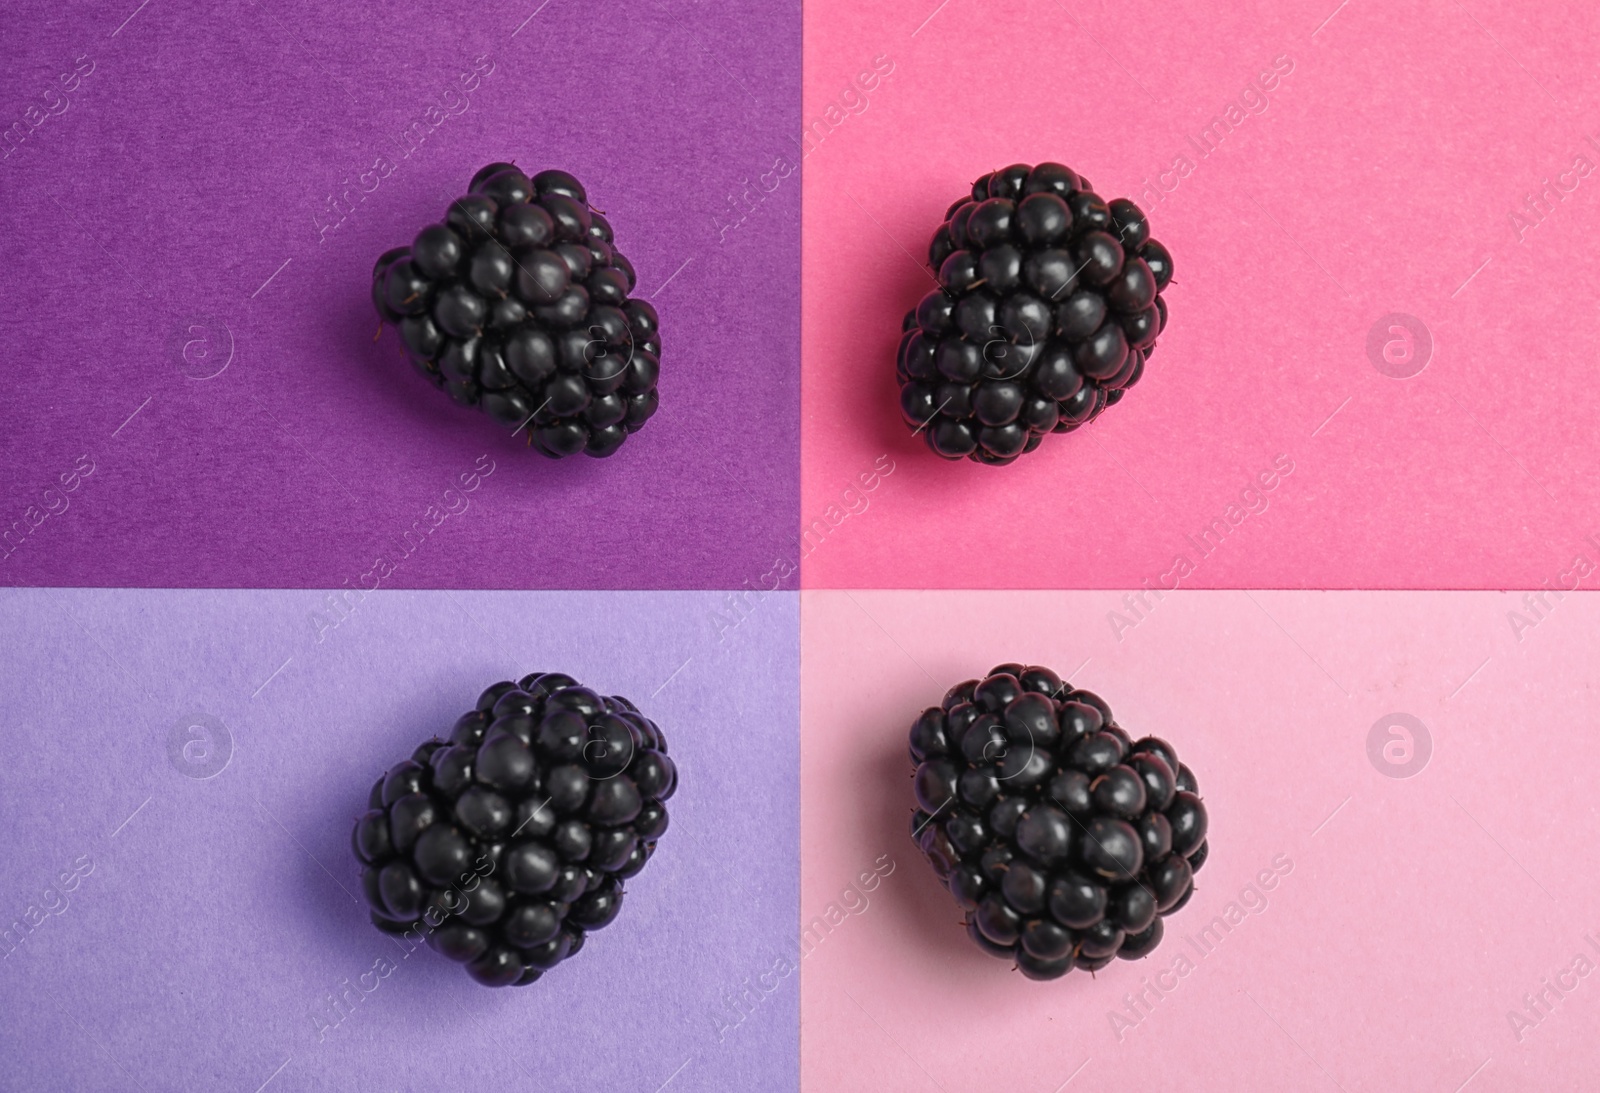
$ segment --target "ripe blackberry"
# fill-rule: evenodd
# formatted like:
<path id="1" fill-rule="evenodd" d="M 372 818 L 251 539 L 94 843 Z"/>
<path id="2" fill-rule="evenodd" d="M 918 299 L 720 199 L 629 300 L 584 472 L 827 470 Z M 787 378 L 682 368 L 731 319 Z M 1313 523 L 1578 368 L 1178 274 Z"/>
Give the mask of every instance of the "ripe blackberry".
<path id="1" fill-rule="evenodd" d="M 1105 701 L 1090 692 L 1073 689 L 1047 668 L 1005 664 L 949 690 L 941 706 L 924 710 L 909 732 L 916 802 L 912 838 L 966 913 L 966 930 L 982 950 L 1013 961 L 1028 979 L 1054 979 L 1075 967 L 1095 971 L 1117 956 L 1134 960 L 1150 953 L 1163 938 L 1162 916 L 1183 907 L 1193 892 L 1193 874 L 1206 860 L 1208 819 L 1191 770 L 1179 762 L 1171 745 L 1153 736 L 1134 741 L 1114 721 Z"/>
<path id="2" fill-rule="evenodd" d="M 561 673 L 534 673 L 517 682 L 496 682 L 454 726 L 447 740 L 431 739 L 377 781 L 352 836 L 373 924 L 385 932 L 425 938 L 430 947 L 465 965 L 470 976 L 487 986 L 527 985 L 580 949 L 588 932 L 609 924 L 621 909 L 625 880 L 642 870 L 669 824 L 665 803 L 677 786 L 677 773 L 661 731 L 625 698 L 600 696 Z"/>
<path id="3" fill-rule="evenodd" d="M 897 364 L 903 418 L 940 457 L 1003 465 L 1038 447 L 1047 432 L 1067 433 L 1094 419 L 1139 381 L 1168 313 L 1160 294 L 1172 277 L 1172 256 L 1151 237 L 1144 213 L 1130 200 L 1104 201 L 1081 176 L 1058 163 L 1017 164 L 978 178 L 970 195 L 952 204 L 930 243 L 929 259 L 939 284 L 905 317 Z"/>
<path id="4" fill-rule="evenodd" d="M 528 429 L 529 443 L 547 457 L 611 455 L 656 412 L 660 349 L 659 318 L 648 301 L 628 298 L 637 283 L 633 267 L 615 246 L 610 223 L 589 205 L 583 185 L 565 171 L 546 170 L 530 178 L 510 163 L 493 163 L 476 172 L 466 195 L 453 201 L 442 222 L 423 227 L 410 246 L 384 252 L 373 269 L 372 299 L 383 322 L 396 326 L 405 353 L 420 372 L 460 404 L 479 407 L 504 425 Z"/>

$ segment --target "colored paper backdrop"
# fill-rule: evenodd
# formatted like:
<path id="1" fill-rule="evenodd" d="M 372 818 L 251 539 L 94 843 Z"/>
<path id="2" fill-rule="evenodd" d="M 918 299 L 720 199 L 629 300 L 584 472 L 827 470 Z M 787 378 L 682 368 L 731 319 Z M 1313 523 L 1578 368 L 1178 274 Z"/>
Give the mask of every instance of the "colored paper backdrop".
<path id="1" fill-rule="evenodd" d="M 1555 580 L 1600 526 L 1594 308 L 1600 264 L 1587 241 L 1600 227 L 1600 115 L 1595 109 L 1597 28 L 1584 10 L 1503 2 L 1342 4 L 1335 0 L 1293 0 L 1277 5 L 1057 0 L 817 0 L 806 5 L 803 478 L 807 587 L 1289 587 L 1536 587 Z M 932 287 L 926 247 L 945 210 L 978 176 L 1011 163 L 1054 159 L 1081 170 L 1103 194 L 1137 199 L 1176 261 L 1169 323 L 1139 385 L 1097 422 L 1003 468 L 939 461 L 900 421 L 893 367 L 902 316 Z M 861 489 L 859 477 L 885 458 L 897 468 L 878 488 Z"/>
<path id="2" fill-rule="evenodd" d="M 1600 649 L 1600 597 L 1419 593 L 1190 592 L 1131 606 L 1120 593 L 806 592 L 802 610 L 802 924 L 824 923 L 802 963 L 802 1087 L 813 1091 L 1015 1089 L 1085 1093 L 1134 1089 L 1463 1090 L 1467 1093 L 1587 1086 L 1600 1058 L 1600 879 L 1592 773 L 1599 756 L 1593 665 Z M 1013 660 L 1048 665 L 1105 698 L 1130 734 L 1163 736 L 1195 772 L 1210 815 L 1210 854 L 1189 904 L 1167 919 L 1166 940 L 1146 959 L 1037 984 L 976 949 L 960 926 L 961 912 L 910 840 L 911 795 L 906 740 L 911 721 L 955 683 Z M 885 855 L 893 867 L 863 898 L 861 876 Z"/>
<path id="3" fill-rule="evenodd" d="M 797 892 L 797 607 L 795 594 L 771 597 L 720 642 L 711 620 L 719 602 L 709 594 L 389 593 L 366 597 L 329 630 L 316 625 L 331 609 L 321 593 L 100 591 L 0 592 L 1 712 L 9 760 L 0 771 L 0 892 L 6 943 L 0 947 L 0 1048 L 9 1089 L 432 1091 L 457 1088 L 794 1090 L 797 1080 L 798 973 L 772 974 L 793 940 Z M 406 952 L 369 924 L 349 835 L 374 778 L 469 709 L 488 683 L 538 670 L 563 670 L 600 691 L 628 696 L 664 729 L 681 774 L 668 829 L 613 924 L 591 934 L 582 952 L 527 988 L 488 990 L 426 947 Z"/>
<path id="4" fill-rule="evenodd" d="M 799 117 L 799 2 L 617 7 L 565 0 L 333 8 L 300 0 L 220 8 L 187 0 L 22 2 L 0 13 L 9 58 L 0 79 L 0 329 L 8 376 L 0 447 L 0 584 L 369 588 L 376 559 L 389 561 L 388 587 L 734 587 L 765 572 L 797 523 L 799 168 L 779 166 Z M 660 412 L 611 459 L 548 462 L 483 414 L 457 407 L 409 368 L 392 329 L 382 335 L 368 295 L 373 260 L 442 216 L 480 166 L 498 160 L 574 171 L 609 218 L 663 324 Z M 491 477 L 464 493 L 459 480 L 487 466 Z"/>

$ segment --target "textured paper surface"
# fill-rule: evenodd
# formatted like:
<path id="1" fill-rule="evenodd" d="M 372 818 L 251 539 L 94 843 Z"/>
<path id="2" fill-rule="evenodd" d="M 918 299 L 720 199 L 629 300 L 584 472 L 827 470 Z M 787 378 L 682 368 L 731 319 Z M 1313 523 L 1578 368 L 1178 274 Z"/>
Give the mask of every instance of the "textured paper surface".
<path id="1" fill-rule="evenodd" d="M 1600 650 L 1600 599 L 1584 593 L 1533 611 L 1518 594 L 1203 592 L 1166 597 L 1117 640 L 1106 617 L 1131 613 L 1117 593 L 807 592 L 802 616 L 802 923 L 862 900 L 846 888 L 883 853 L 897 866 L 804 959 L 802 1078 L 806 1090 L 1309 1090 L 1589 1088 L 1600 1051 L 1600 908 L 1593 771 L 1598 758 L 1593 667 Z M 1166 940 L 1146 959 L 1037 984 L 976 949 L 959 925 L 960 911 L 910 841 L 907 729 L 950 685 L 1012 660 L 1048 664 L 1107 699 L 1127 730 L 1167 738 L 1196 773 L 1210 814 L 1211 851 L 1190 904 L 1168 919 Z M 1393 713 L 1420 719 L 1431 742 L 1379 729 L 1376 761 L 1368 756 L 1373 727 Z M 1166 987 L 1116 1031 L 1110 1016 L 1148 983 Z M 1537 1022 L 1527 1016 L 1525 997 L 1561 982 Z M 1272 889 L 1247 889 L 1282 856 Z M 1512 632 L 1511 611 L 1532 624 Z"/>
<path id="2" fill-rule="evenodd" d="M 804 577 L 809 587 L 1123 587 L 1179 581 L 1186 587 L 1536 587 L 1559 573 L 1600 525 L 1592 308 L 1600 267 L 1588 241 L 1600 222 L 1600 113 L 1594 110 L 1596 26 L 1579 7 L 1503 3 L 1340 5 L 1337 0 L 1295 0 L 1279 5 L 1029 0 L 816 2 L 806 5 L 805 119 L 821 137 L 806 159 L 802 522 L 825 521 Z M 940 462 L 899 421 L 893 365 L 901 318 L 930 287 L 926 245 L 946 208 L 984 171 L 1051 158 L 1080 169 L 1104 195 L 1139 199 L 1176 260 L 1170 322 L 1140 384 L 1097 423 L 1002 468 Z M 894 477 L 863 499 L 845 491 L 883 454 L 896 462 Z M 1432 359 L 1411 379 L 1392 378 L 1422 363 L 1420 336 L 1391 333 L 1391 312 L 1413 316 L 1428 333 Z M 1281 454 L 1295 467 L 1274 489 L 1241 497 Z M 850 83 L 878 57 L 894 72 L 866 97 Z M 1222 545 L 1204 553 L 1186 542 L 1220 519 Z"/>
<path id="3" fill-rule="evenodd" d="M 772 596 L 721 644 L 708 621 L 717 602 L 710 594 L 394 593 L 367 598 L 318 645 L 306 618 L 323 607 L 321 593 L 89 591 L 0 593 L 1 704 L 8 759 L 0 771 L 0 911 L 9 925 L 33 907 L 39 920 L 0 962 L 0 1047 L 8 1088 L 45 1091 L 95 1089 L 383 1090 L 501 1089 L 794 1090 L 797 1080 L 798 975 L 770 977 L 775 956 L 791 952 L 797 895 L 797 597 Z M 682 776 L 667 832 L 613 924 L 592 934 L 582 952 L 527 989 L 490 991 L 426 947 L 408 956 L 367 922 L 349 833 L 375 777 L 468 709 L 489 682 L 536 670 L 564 670 L 599 690 L 627 695 L 664 728 Z M 195 723 L 223 725 L 233 745 L 228 764 L 208 780 L 203 744 L 168 761 L 169 733 Z M 742 1020 L 726 1001 L 765 972 L 774 985 Z M 348 979 L 358 992 L 340 1021 L 327 1000 Z M 60 872 L 87 865 L 64 900 L 55 892 Z M 373 976 L 381 957 L 398 966 Z"/>
<path id="4" fill-rule="evenodd" d="M 0 13 L 8 57 L 0 82 L 0 135 L 21 124 L 21 141 L 0 140 L 0 232 L 6 240 L 0 299 L 8 394 L 0 414 L 0 530 L 20 528 L 0 566 L 3 584 L 337 587 L 398 552 L 415 524 L 425 540 L 385 581 L 391 587 L 734 587 L 765 572 L 797 521 L 799 167 L 767 194 L 775 156 L 791 152 L 799 99 L 799 3 L 619 5 L 567 0 L 341 8 L 295 0 L 220 8 L 187 0 L 19 2 Z M 483 414 L 459 408 L 410 370 L 392 330 L 380 337 L 368 290 L 374 259 L 440 217 L 480 166 L 498 159 L 574 171 L 611 222 L 664 326 L 660 413 L 613 458 L 548 462 Z M 460 513 L 444 494 L 483 457 L 495 468 Z M 68 491 L 60 487 L 81 456 L 94 471 Z M 734 204 L 749 212 L 726 232 Z"/>

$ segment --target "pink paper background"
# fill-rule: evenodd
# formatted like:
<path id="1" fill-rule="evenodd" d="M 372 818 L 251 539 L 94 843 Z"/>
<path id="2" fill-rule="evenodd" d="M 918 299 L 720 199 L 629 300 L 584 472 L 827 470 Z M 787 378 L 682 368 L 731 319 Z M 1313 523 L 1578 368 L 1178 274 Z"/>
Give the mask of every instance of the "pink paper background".
<path id="1" fill-rule="evenodd" d="M 1600 877 L 1592 774 L 1599 754 L 1593 666 L 1600 651 L 1600 597 L 1570 596 L 1535 614 L 1506 593 L 1191 592 L 1165 598 L 1117 637 L 1107 615 L 1127 612 L 1119 592 L 808 592 L 802 599 L 801 922 L 808 923 L 885 852 L 896 868 L 802 963 L 802 1086 L 809 1091 L 1011 1089 L 1080 1093 L 1147 1089 L 1402 1090 L 1591 1089 L 1600 1059 L 1600 951 Z M 951 684 L 1011 659 L 1051 665 L 1107 699 L 1129 732 L 1167 737 L 1196 772 L 1210 812 L 1212 852 L 1190 904 L 1168 920 L 1167 940 L 1146 960 L 1036 984 L 975 949 L 958 925 L 959 910 L 909 840 L 908 725 Z M 1379 718 L 1399 711 L 1420 718 L 1433 738 L 1429 762 L 1411 778 L 1384 777 L 1367 758 L 1367 735 Z M 1204 958 L 1186 944 L 1281 852 L 1293 865 L 1266 900 Z M 1583 950 L 1596 968 L 1518 1043 L 1506 1013 Z M 1106 1014 L 1145 979 L 1171 968 L 1181 951 L 1196 965 L 1119 1043 Z M 1534 624 L 1512 631 L 1512 610 Z"/>
<path id="2" fill-rule="evenodd" d="M 1552 579 L 1600 523 L 1594 309 L 1600 266 L 1588 242 L 1600 225 L 1600 170 L 1583 177 L 1520 242 L 1510 214 L 1583 151 L 1600 169 L 1600 111 L 1593 107 L 1600 28 L 1584 7 L 1477 0 L 1372 4 L 1290 0 L 1280 5 L 1029 0 L 814 0 L 805 7 L 805 119 L 815 120 L 879 54 L 894 73 L 805 158 L 802 521 L 857 507 L 806 556 L 808 587 L 1126 587 L 1171 572 L 1174 557 L 1281 453 L 1296 469 L 1183 583 L 1191 587 L 1516 587 Z M 1141 202 L 1176 259 L 1170 322 L 1141 385 L 1100 421 L 1002 469 L 937 461 L 898 419 L 893 360 L 901 317 L 930 286 L 925 247 L 944 210 L 979 174 L 1012 162 L 1059 159 L 1083 171 L 1105 196 L 1137 196 L 1186 150 L 1195 168 L 1158 201 Z M 1430 364 L 1409 380 L 1381 375 L 1367 355 L 1368 329 L 1392 311 L 1419 317 L 1435 342 Z M 1293 72 L 1205 159 L 1188 142 L 1281 55 Z M 864 499 L 843 493 L 882 454 L 897 470 Z"/>

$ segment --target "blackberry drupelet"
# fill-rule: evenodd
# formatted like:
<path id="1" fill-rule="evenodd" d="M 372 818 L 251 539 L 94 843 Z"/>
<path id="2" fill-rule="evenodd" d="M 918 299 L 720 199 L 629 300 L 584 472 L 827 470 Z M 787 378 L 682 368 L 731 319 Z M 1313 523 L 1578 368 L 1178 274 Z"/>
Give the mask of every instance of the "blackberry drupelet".
<path id="1" fill-rule="evenodd" d="M 1208 853 L 1207 818 L 1192 771 L 1180 763 L 1172 746 L 1155 736 L 1132 741 L 1097 695 L 1072 688 L 1049 669 L 1004 663 L 982 680 L 963 681 L 919 717 L 909 732 L 916 802 L 912 838 L 965 912 L 968 935 L 987 953 L 1010 960 L 1030 979 L 1055 979 L 1075 967 L 1095 972 L 1117 956 L 1133 960 L 1149 954 L 1163 938 L 1163 916 L 1183 907 L 1193 893 L 1193 877 Z"/>
<path id="2" fill-rule="evenodd" d="M 628 297 L 637 284 L 633 267 L 615 246 L 611 224 L 588 204 L 584 187 L 565 171 L 546 170 L 530 178 L 510 163 L 493 163 L 477 172 L 466 195 L 453 201 L 443 221 L 421 229 L 410 246 L 384 252 L 373 269 L 372 299 L 382 320 L 396 327 L 406 355 L 424 376 L 462 405 L 477 406 L 504 425 L 527 430 L 530 444 L 547 457 L 560 458 L 582 452 L 598 457 L 612 454 L 657 411 L 660 347 L 659 318 L 648 301 Z"/>
<path id="3" fill-rule="evenodd" d="M 534 673 L 516 683 L 500 681 L 483 692 L 475 709 L 457 720 L 447 740 L 431 739 L 377 781 L 352 836 L 373 924 L 385 932 L 426 939 L 429 946 L 458 962 L 480 983 L 493 986 L 528 985 L 583 946 L 587 933 L 611 923 L 621 909 L 625 880 L 641 872 L 669 823 L 665 803 L 677 786 L 677 772 L 660 729 L 623 697 L 601 697 L 563 673 Z"/>
<path id="4" fill-rule="evenodd" d="M 1038 447 L 1047 432 L 1067 433 L 1094 419 L 1139 381 L 1168 315 L 1161 293 L 1172 279 L 1172 255 L 1152 237 L 1144 213 L 1131 200 L 1104 201 L 1081 176 L 1058 163 L 1017 164 L 978 178 L 970 195 L 952 204 L 930 243 L 929 259 L 939 284 L 905 317 L 897 364 L 903 418 L 939 456 L 1003 466 Z"/>

